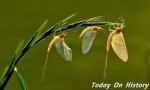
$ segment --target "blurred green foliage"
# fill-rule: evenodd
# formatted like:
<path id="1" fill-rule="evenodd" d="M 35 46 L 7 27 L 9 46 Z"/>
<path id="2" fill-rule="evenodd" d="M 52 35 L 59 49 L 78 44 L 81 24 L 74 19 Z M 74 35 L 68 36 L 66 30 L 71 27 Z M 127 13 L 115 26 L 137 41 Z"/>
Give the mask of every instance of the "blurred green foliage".
<path id="1" fill-rule="evenodd" d="M 123 17 L 125 21 L 126 28 L 123 32 L 126 42 L 129 54 L 129 60 L 125 63 L 120 60 L 115 54 L 111 48 L 109 56 L 108 63 L 107 83 L 108 81 L 109 83 L 118 82 L 125 83 L 130 81 L 135 82 L 149 82 L 149 69 L 148 56 L 149 58 L 148 49 L 148 45 L 150 37 L 149 25 L 150 15 L 150 1 L 146 0 L 133 0 L 135 1 L 127 0 L 91 0 L 41 0 L 5 0 L 0 2 L 0 67 L 0 72 L 1 74 L 9 63 L 18 43 L 21 39 L 25 39 L 25 43 L 43 22 L 46 19 L 50 20 L 45 30 L 49 29 L 49 27 L 53 25 L 67 16 L 73 13 L 77 12 L 77 15 L 69 22 L 74 22 L 80 20 L 85 19 L 96 16 L 105 16 L 103 20 L 106 21 L 118 21 L 118 17 Z M 33 47 L 18 65 L 19 70 L 21 71 L 25 79 L 30 90 L 92 90 L 91 85 L 92 82 L 96 82 L 100 83 L 105 80 L 103 80 L 103 74 L 104 62 L 106 53 L 105 50 L 106 46 L 106 42 L 108 34 L 104 34 L 103 32 L 99 32 L 89 53 L 85 55 L 82 55 L 81 50 L 81 40 L 78 40 L 78 36 L 83 28 L 78 28 L 69 32 L 66 39 L 66 43 L 72 48 L 73 52 L 73 62 L 67 62 L 59 55 L 54 46 L 50 53 L 51 53 L 49 57 L 45 82 L 41 81 L 41 75 L 44 62 L 46 55 L 47 46 L 52 38 L 52 36 L 47 39 L 43 42 Z M 15 74 L 11 79 L 6 88 L 6 90 L 21 90 Z"/>

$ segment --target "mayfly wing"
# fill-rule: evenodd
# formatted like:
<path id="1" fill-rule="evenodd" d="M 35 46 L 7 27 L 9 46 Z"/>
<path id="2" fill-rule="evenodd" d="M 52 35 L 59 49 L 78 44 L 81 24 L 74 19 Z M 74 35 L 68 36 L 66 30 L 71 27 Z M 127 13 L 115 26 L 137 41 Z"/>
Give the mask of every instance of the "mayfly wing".
<path id="1" fill-rule="evenodd" d="M 64 59 L 68 61 L 72 60 L 72 50 L 68 47 L 64 41 L 64 39 L 59 39 L 59 40 L 55 42 L 55 46 L 58 52 Z"/>
<path id="2" fill-rule="evenodd" d="M 86 32 L 85 33 L 83 36 L 82 43 L 82 53 L 85 54 L 89 51 L 96 36 L 97 32 L 98 31 L 89 30 Z"/>
<path id="3" fill-rule="evenodd" d="M 64 49 L 64 54 L 66 58 L 67 61 L 71 61 L 72 59 L 72 51 L 67 45 L 64 41 L 63 43 Z"/>
<path id="4" fill-rule="evenodd" d="M 122 32 L 116 34 L 112 37 L 112 41 L 111 44 L 114 51 L 125 63 L 128 59 L 128 54 L 125 42 L 124 37 L 122 33 Z"/>
<path id="5" fill-rule="evenodd" d="M 65 59 L 64 52 L 63 41 L 64 40 L 60 39 L 56 42 L 55 41 L 55 45 L 56 49 L 61 56 Z"/>

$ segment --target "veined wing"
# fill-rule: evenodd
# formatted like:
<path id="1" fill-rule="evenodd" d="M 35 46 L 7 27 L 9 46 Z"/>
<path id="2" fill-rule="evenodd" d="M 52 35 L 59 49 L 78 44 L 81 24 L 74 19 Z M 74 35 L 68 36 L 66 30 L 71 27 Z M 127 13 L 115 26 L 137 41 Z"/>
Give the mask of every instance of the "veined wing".
<path id="1" fill-rule="evenodd" d="M 71 61 L 72 59 L 72 51 L 67 45 L 64 41 L 63 43 L 64 49 L 64 54 L 66 58 L 67 61 Z"/>
<path id="2" fill-rule="evenodd" d="M 86 32 L 85 33 L 83 36 L 82 43 L 82 53 L 85 54 L 89 51 L 96 36 L 97 32 L 98 31 L 89 30 Z"/>
<path id="3" fill-rule="evenodd" d="M 68 61 L 72 60 L 72 50 L 68 47 L 64 41 L 64 39 L 59 39 L 59 40 L 55 42 L 55 46 L 58 52 L 64 59 Z"/>
<path id="4" fill-rule="evenodd" d="M 128 54 L 125 42 L 124 37 L 122 33 L 122 32 L 119 33 L 114 35 L 112 38 L 111 44 L 114 51 L 125 63 L 128 59 Z"/>

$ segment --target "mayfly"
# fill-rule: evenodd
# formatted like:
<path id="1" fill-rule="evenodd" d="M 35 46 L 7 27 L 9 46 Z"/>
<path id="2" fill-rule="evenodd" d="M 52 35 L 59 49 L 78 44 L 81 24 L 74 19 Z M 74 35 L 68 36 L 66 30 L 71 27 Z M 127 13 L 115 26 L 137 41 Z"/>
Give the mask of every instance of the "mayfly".
<path id="1" fill-rule="evenodd" d="M 102 28 L 97 26 L 90 26 L 92 27 L 88 27 L 84 29 L 81 33 L 79 37 L 80 39 L 83 35 L 82 44 L 82 53 L 85 54 L 89 52 L 87 51 L 89 51 L 96 36 L 98 30 L 102 30 Z"/>
<path id="2" fill-rule="evenodd" d="M 128 54 L 125 42 L 124 37 L 122 33 L 122 29 L 123 30 L 125 26 L 123 25 L 119 26 L 121 27 L 115 29 L 115 30 L 111 32 L 107 40 L 106 55 L 105 65 L 104 70 L 104 79 L 106 79 L 106 75 L 107 65 L 107 61 L 110 47 L 110 43 L 114 51 L 117 55 L 120 59 L 121 57 L 121 61 L 122 59 L 125 63 L 128 59 Z"/>
<path id="3" fill-rule="evenodd" d="M 70 61 L 72 60 L 72 51 L 67 45 L 64 40 L 64 38 L 66 35 L 66 33 L 63 33 L 59 35 L 54 37 L 53 39 L 50 43 L 47 50 L 47 54 L 45 62 L 43 69 L 42 75 L 42 79 L 45 79 L 46 66 L 48 58 L 49 53 L 51 48 L 53 45 L 54 43 L 55 45 L 55 46 L 58 52 L 65 60 Z"/>

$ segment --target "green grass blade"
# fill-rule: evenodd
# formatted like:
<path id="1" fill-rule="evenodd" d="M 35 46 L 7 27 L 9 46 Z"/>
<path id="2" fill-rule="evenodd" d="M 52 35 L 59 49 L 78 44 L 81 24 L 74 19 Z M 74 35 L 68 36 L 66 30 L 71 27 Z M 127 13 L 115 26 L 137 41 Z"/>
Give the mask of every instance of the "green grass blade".
<path id="1" fill-rule="evenodd" d="M 69 19 L 73 18 L 76 14 L 75 12 L 74 14 L 72 14 L 64 19 L 58 23 L 58 25 L 56 29 L 53 29 L 53 32 L 57 32 L 60 31 L 61 28 L 66 24 Z"/>
<path id="2" fill-rule="evenodd" d="M 18 58 L 20 52 L 21 52 L 23 46 L 23 42 L 25 41 L 21 40 L 23 41 L 20 41 L 15 52 L 11 62 L 9 66 L 9 68 L 7 72 L 8 73 L 11 69 L 12 68 L 13 68 L 15 60 Z M 6 73 L 6 75 L 7 75 L 7 74 Z"/>
<path id="3" fill-rule="evenodd" d="M 86 22 L 99 22 L 103 20 L 101 19 L 105 16 L 96 16 L 98 17 L 94 17 L 86 20 Z"/>
<path id="4" fill-rule="evenodd" d="M 10 64 L 8 65 L 10 66 L 7 66 L 4 72 L 2 78 L 1 76 L 1 80 L 0 78 L 1 81 L 3 76 L 5 78 L 13 67 L 14 63 L 16 59 L 19 55 L 19 54 L 21 51 L 23 44 L 23 40 L 21 41 L 20 42 L 18 45 L 13 57 Z"/>
<path id="5" fill-rule="evenodd" d="M 7 66 L 4 71 L 0 79 L 0 86 L 5 78 L 5 76 L 8 70 L 8 66 Z"/>
<path id="6" fill-rule="evenodd" d="M 72 14 L 61 21 L 64 22 L 65 22 L 72 18 L 77 14 L 75 13 Z"/>
<path id="7" fill-rule="evenodd" d="M 68 17 L 67 17 L 59 22 L 53 26 L 47 31 L 43 34 L 42 35 L 34 44 L 36 44 L 41 41 L 43 40 L 51 34 L 55 32 L 60 32 L 60 30 L 66 23 L 66 21 L 74 17 L 76 14 L 75 13 L 73 14 Z"/>
<path id="8" fill-rule="evenodd" d="M 47 24 L 48 22 L 48 20 L 45 20 L 44 22 L 40 27 L 35 33 L 34 39 L 33 40 L 31 44 L 31 46 L 37 41 L 42 34 L 41 33 L 41 32 Z"/>
<path id="9" fill-rule="evenodd" d="M 45 27 L 48 22 L 48 20 L 45 20 L 44 22 L 40 27 L 31 38 L 25 47 L 28 48 L 34 45 L 34 43 L 38 40 L 41 35 L 41 30 Z"/>
<path id="10" fill-rule="evenodd" d="M 22 89 L 23 90 L 28 90 L 26 83 L 23 77 L 17 68 L 13 69 L 16 71 L 19 82 Z"/>
<path id="11" fill-rule="evenodd" d="M 22 48 L 24 40 L 21 40 L 19 43 L 15 52 L 15 55 L 18 55 L 20 52 Z"/>

